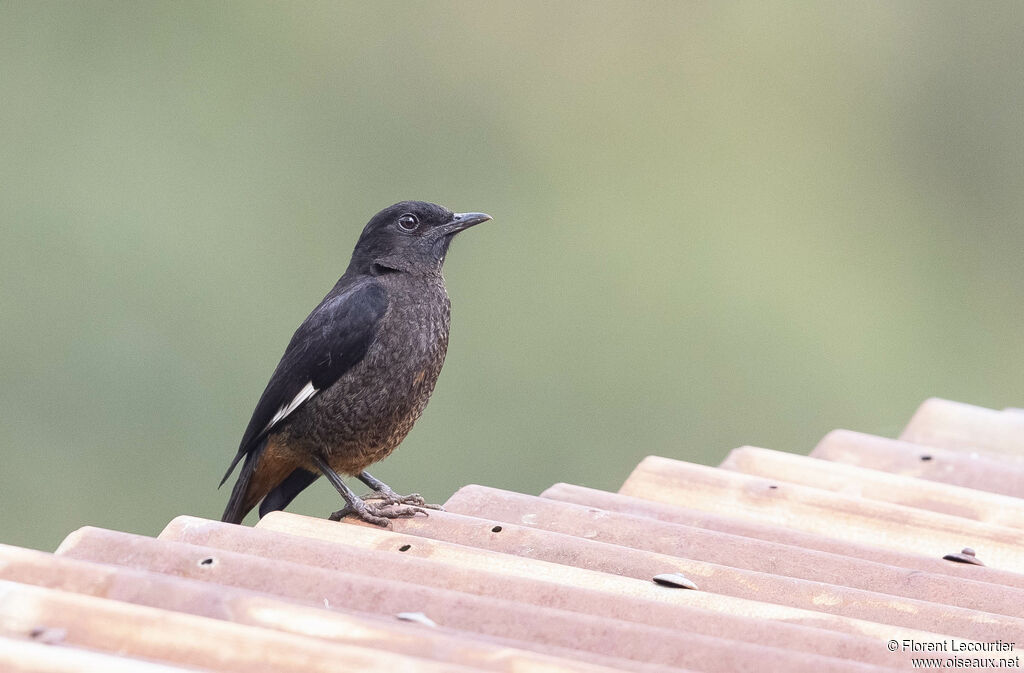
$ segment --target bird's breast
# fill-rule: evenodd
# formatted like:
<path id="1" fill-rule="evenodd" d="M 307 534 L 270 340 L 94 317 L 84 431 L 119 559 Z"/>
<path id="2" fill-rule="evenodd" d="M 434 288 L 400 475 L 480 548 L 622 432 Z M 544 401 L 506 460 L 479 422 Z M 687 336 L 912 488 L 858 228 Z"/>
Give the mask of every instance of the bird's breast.
<path id="1" fill-rule="evenodd" d="M 323 452 L 336 470 L 351 475 L 389 454 L 409 432 L 429 401 L 446 355 L 450 321 L 450 303 L 442 285 L 416 294 L 389 292 L 388 309 L 379 324 L 377 332 L 364 358 L 333 385 L 312 399 L 308 405 L 308 423 L 303 424 L 307 441 Z"/>

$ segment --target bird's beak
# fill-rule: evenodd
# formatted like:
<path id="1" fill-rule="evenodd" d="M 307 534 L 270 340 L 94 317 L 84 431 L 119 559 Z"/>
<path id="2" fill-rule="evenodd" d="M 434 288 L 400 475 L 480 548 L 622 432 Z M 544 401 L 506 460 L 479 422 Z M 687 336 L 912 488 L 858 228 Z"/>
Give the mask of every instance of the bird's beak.
<path id="1" fill-rule="evenodd" d="M 475 225 L 488 221 L 492 219 L 490 215 L 483 213 L 473 212 L 467 213 L 455 213 L 452 221 L 440 227 L 445 235 L 453 235 Z"/>

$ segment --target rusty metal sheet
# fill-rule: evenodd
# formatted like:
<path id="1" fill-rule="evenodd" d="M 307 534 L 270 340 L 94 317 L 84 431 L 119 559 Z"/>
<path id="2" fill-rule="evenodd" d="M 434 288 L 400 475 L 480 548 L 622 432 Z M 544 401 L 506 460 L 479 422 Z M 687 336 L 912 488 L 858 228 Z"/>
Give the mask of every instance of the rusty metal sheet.
<path id="1" fill-rule="evenodd" d="M 639 661 L 683 666 L 689 654 L 657 629 L 621 621 L 426 586 L 404 581 L 417 579 L 417 573 L 434 571 L 408 564 L 365 565 L 374 561 L 364 558 L 357 564 L 365 575 L 300 565 L 281 558 L 270 558 L 87 527 L 70 535 L 57 552 L 72 558 L 108 563 L 262 592 L 335 610 L 366 611 L 392 616 L 402 613 L 422 613 L 443 627 L 504 638 L 519 643 L 535 643 Z M 292 554 L 282 553 L 282 558 L 301 554 L 308 542 L 298 538 Z M 350 563 L 336 546 L 333 557 L 338 559 L 337 568 L 346 568 Z M 220 524 L 243 534 L 250 528 Z"/>
<path id="2" fill-rule="evenodd" d="M 929 511 L 857 498 L 805 486 L 761 478 L 676 460 L 651 456 L 643 460 L 620 489 L 621 493 L 670 504 L 685 503 L 688 507 L 726 513 L 758 521 L 786 526 L 814 534 L 853 540 L 897 551 L 909 550 L 923 555 L 942 557 L 968 547 L 976 549 L 986 566 L 1024 573 L 1024 531 L 969 520 Z"/>
<path id="3" fill-rule="evenodd" d="M 1019 617 L 1024 616 L 1024 590 L 932 572 L 922 572 L 928 565 L 944 570 L 953 563 L 913 556 L 911 560 L 921 563 L 913 569 L 747 537 L 480 486 L 466 486 L 455 493 L 444 505 L 447 512 L 485 518 L 480 537 L 498 537 L 508 532 L 507 524 L 517 524 L 616 545 L 732 567 L 836 585 Z M 593 555 L 577 555 L 582 563 L 594 563 Z M 526 545 L 517 542 L 509 551 L 514 553 Z M 544 553 L 565 554 L 557 549 L 549 552 L 545 546 Z"/>
<path id="4" fill-rule="evenodd" d="M 999 411 L 936 398 L 924 401 L 900 436 L 902 440 L 936 447 L 961 450 L 975 450 L 997 454 L 1007 462 L 1024 463 L 1024 414 L 1008 411 Z"/>
<path id="5" fill-rule="evenodd" d="M 4 637 L 0 636 L 0 669 L 6 673 L 201 673 L 201 669 L 193 667 L 185 668 L 116 655 L 97 652 L 53 644 L 45 644 L 31 640 Z"/>
<path id="6" fill-rule="evenodd" d="M 261 520 L 258 527 L 352 546 L 417 556 L 475 572 L 499 572 L 507 579 L 518 578 L 535 587 L 545 582 L 560 586 L 565 594 L 580 589 L 595 593 L 575 609 L 603 604 L 623 618 L 644 621 L 652 619 L 652 611 L 666 606 L 698 608 L 719 613 L 813 625 L 819 628 L 882 638 L 892 626 L 881 627 L 876 623 L 772 604 L 699 591 L 668 590 L 653 583 L 572 567 L 427 539 L 404 535 L 366 525 L 337 526 L 334 522 L 280 512 L 276 512 Z"/>
<path id="7" fill-rule="evenodd" d="M 1024 497 L 1024 466 L 987 453 L 932 447 L 845 430 L 835 430 L 825 436 L 811 453 L 812 457 L 890 472 L 897 474 L 1001 494 L 1019 498 Z"/>
<path id="8" fill-rule="evenodd" d="M 856 653 L 857 660 L 878 655 L 876 646 L 866 646 L 866 641 L 838 643 L 828 629 L 878 638 L 900 628 L 816 613 L 718 596 L 694 595 L 696 603 L 717 606 L 717 612 L 686 605 L 677 590 L 658 587 L 649 582 L 615 578 L 541 562 L 519 559 L 358 526 L 341 525 L 328 521 L 278 513 L 262 520 L 267 524 L 303 530 L 305 537 L 180 517 L 168 527 L 172 537 L 189 539 L 213 546 L 330 567 L 356 565 L 376 574 L 398 572 L 400 576 L 441 586 L 506 597 L 520 601 L 631 620 L 654 626 L 671 625 L 692 634 L 720 635 L 742 629 L 744 641 L 838 656 L 840 652 Z M 348 548 L 359 540 L 361 532 L 371 534 L 360 541 L 371 545 L 380 552 Z M 374 541 L 375 535 L 385 533 L 384 544 Z M 802 630 L 801 622 L 813 625 L 811 630 Z M 487 570 L 481 569 L 480 559 L 485 559 Z M 731 615 L 725 608 L 743 611 Z M 563 581 L 551 582 L 552 577 L 561 577 Z M 599 592 L 592 584 L 606 588 Z"/>
<path id="9" fill-rule="evenodd" d="M 559 484 L 538 498 L 468 486 L 448 501 L 450 512 L 395 521 L 389 530 L 274 513 L 254 529 L 180 516 L 156 539 L 88 528 L 69 536 L 56 555 L 0 546 L 0 671 L 110 671 L 247 670 L 487 670 L 508 673 L 629 670 L 638 673 L 666 673 L 679 667 L 712 673 L 740 670 L 877 671 L 908 667 L 910 654 L 890 653 L 885 640 L 962 642 L 962 638 L 1024 642 L 1024 503 L 1024 413 L 1016 409 L 998 411 L 935 399 L 923 403 L 898 441 L 837 430 L 821 441 L 811 460 L 747 446 L 733 452 L 720 470 L 649 457 L 615 495 Z M 396 612 L 410 613 L 414 623 L 396 621 Z"/>
<path id="10" fill-rule="evenodd" d="M 423 560 L 397 555 L 393 559 L 364 557 L 359 564 L 365 575 L 354 576 L 341 571 L 302 565 L 279 559 L 278 555 L 332 563 L 342 554 L 345 546 L 210 521 L 209 529 L 229 529 L 239 535 L 228 538 L 256 552 L 269 549 L 257 540 L 278 537 L 271 558 L 91 528 L 79 530 L 61 545 L 65 555 L 142 568 L 234 586 L 249 587 L 317 605 L 326 599 L 332 609 L 347 605 L 388 614 L 422 612 L 439 624 L 467 631 L 494 633 L 511 639 L 552 644 L 572 649 L 711 672 L 739 670 L 763 660 L 786 661 L 779 670 L 832 670 L 841 664 L 844 671 L 851 662 L 834 658 L 863 650 L 864 639 L 802 626 L 733 617 L 699 610 L 672 609 L 658 604 L 649 606 L 655 626 L 550 608 L 543 604 L 526 604 L 406 583 L 395 577 L 419 581 L 432 579 L 429 574 L 449 575 L 442 566 L 410 562 Z M 893 629 L 897 637 L 933 639 L 941 636 L 905 629 Z M 719 636 L 732 633 L 742 633 L 742 641 Z M 350 561 L 340 558 L 338 565 L 346 568 Z M 619 607 L 627 610 L 631 603 L 622 600 Z M 869 656 L 878 656 L 877 641 Z M 500 582 L 495 592 L 507 592 Z M 213 564 L 201 564 L 207 558 L 215 559 Z M 828 651 L 824 660 L 817 650 Z"/>
<path id="11" fill-rule="evenodd" d="M 524 643 L 436 626 L 428 628 L 389 617 L 355 611 L 346 613 L 326 608 L 316 608 L 274 598 L 265 594 L 207 582 L 69 558 L 0 544 L 0 579 L 225 620 L 365 647 L 507 673 L 604 670 L 588 666 L 586 662 L 617 669 L 652 673 L 665 668 L 535 643 Z M 532 649 L 518 649 L 525 644 Z"/>
<path id="12" fill-rule="evenodd" d="M 727 516 L 717 512 L 673 505 L 567 484 L 556 484 L 543 492 L 540 497 L 571 503 L 717 531 L 862 559 L 910 569 L 916 569 L 1024 589 L 1024 575 L 992 568 L 944 562 L 939 557 L 928 557 L 874 546 L 861 542 L 810 533 L 790 527 L 734 516 Z"/>
<path id="13" fill-rule="evenodd" d="M 430 517 L 399 519 L 392 522 L 393 532 L 596 571 L 650 582 L 655 577 L 665 577 L 662 583 L 679 584 L 705 592 L 770 603 L 974 639 L 990 638 L 993 633 L 1024 633 L 1024 619 L 945 604 L 911 599 L 837 585 L 796 579 L 771 573 L 755 572 L 693 559 L 659 554 L 511 524 L 495 526 L 491 521 L 444 512 L 432 512 Z"/>
<path id="14" fill-rule="evenodd" d="M 380 670 L 413 671 L 466 671 L 475 670 L 448 663 L 442 664 L 408 656 L 351 646 L 213 619 L 0 580 L 0 637 L 25 638 L 42 628 L 59 634 L 61 644 L 189 667 L 209 668 L 219 671 L 297 673 Z"/>
<path id="15" fill-rule="evenodd" d="M 720 467 L 772 480 L 785 481 L 854 496 L 933 511 L 992 524 L 1024 529 L 1024 500 L 992 493 L 898 475 L 891 473 L 782 452 L 747 446 L 733 450 Z"/>

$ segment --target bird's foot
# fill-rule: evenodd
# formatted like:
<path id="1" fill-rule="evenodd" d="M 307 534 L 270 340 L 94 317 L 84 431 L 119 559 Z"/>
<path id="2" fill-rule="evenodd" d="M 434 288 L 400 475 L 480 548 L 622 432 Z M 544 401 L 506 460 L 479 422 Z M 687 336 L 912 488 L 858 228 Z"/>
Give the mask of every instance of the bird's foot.
<path id="1" fill-rule="evenodd" d="M 374 491 L 363 499 L 380 500 L 387 504 L 396 505 L 410 505 L 416 507 L 443 511 L 443 506 L 432 504 L 428 504 L 420 494 L 416 493 L 404 496 L 397 493 L 386 484 L 364 471 L 356 476 Z"/>
<path id="2" fill-rule="evenodd" d="M 441 511 L 443 511 L 442 505 L 427 503 L 421 495 L 417 493 L 406 495 L 400 495 L 389 488 L 385 486 L 385 490 L 376 491 L 363 497 L 364 500 L 379 500 L 388 505 L 404 505 Z"/>
<path id="3" fill-rule="evenodd" d="M 427 512 L 419 506 L 415 506 L 409 503 L 399 502 L 368 503 L 362 500 L 357 499 L 353 502 L 347 503 L 345 507 L 331 514 L 329 520 L 338 521 L 347 516 L 354 516 L 365 522 L 382 527 L 387 527 L 390 519 L 405 517 L 410 517 L 420 514 L 428 516 Z"/>

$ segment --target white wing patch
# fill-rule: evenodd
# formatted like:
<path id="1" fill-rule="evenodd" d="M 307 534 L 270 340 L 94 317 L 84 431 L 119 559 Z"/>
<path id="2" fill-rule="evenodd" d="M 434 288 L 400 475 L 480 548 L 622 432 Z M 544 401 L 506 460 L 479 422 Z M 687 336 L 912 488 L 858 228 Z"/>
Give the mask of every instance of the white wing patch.
<path id="1" fill-rule="evenodd" d="M 271 419 L 262 432 L 266 432 L 293 412 L 302 404 L 318 392 L 311 382 L 308 382 L 291 401 L 280 408 Z"/>

